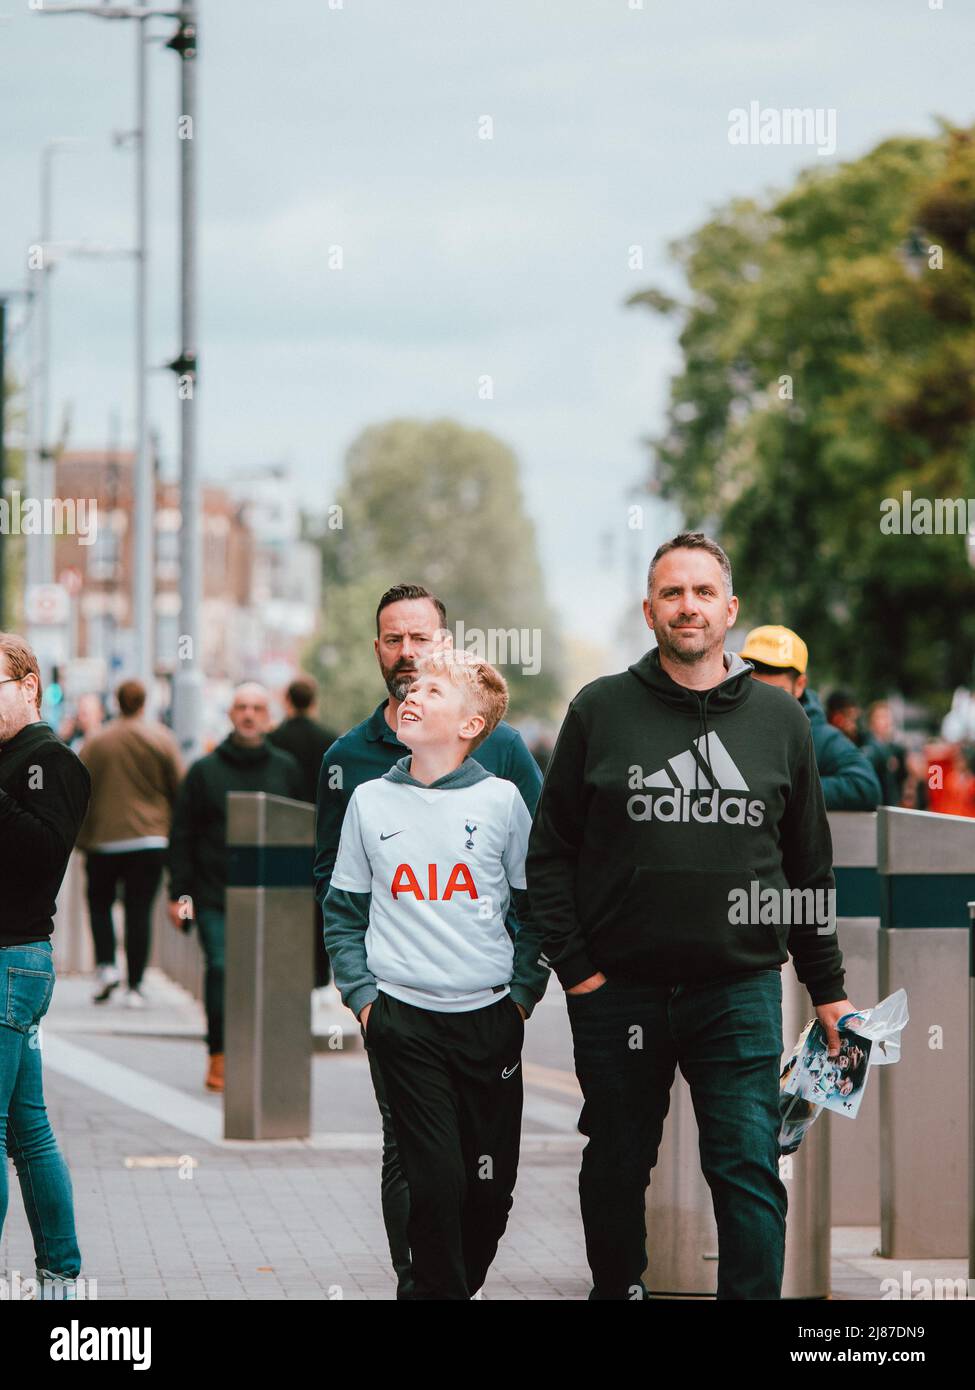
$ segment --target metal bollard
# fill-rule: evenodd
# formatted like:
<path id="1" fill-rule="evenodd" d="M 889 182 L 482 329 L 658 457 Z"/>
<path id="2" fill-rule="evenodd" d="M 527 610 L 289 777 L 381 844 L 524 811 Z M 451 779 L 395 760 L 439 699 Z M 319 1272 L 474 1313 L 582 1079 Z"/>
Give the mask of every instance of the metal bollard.
<path id="1" fill-rule="evenodd" d="M 898 1259 L 964 1258 L 968 1253 L 969 1185 L 967 1170 L 969 1089 L 966 903 L 975 896 L 975 819 L 893 808 L 878 811 L 878 868 L 881 880 L 880 993 L 883 998 L 902 985 L 907 991 L 911 1021 L 904 1033 L 899 1064 L 878 1069 L 882 1146 L 880 1160 L 881 1198 L 881 1255 Z"/>
<path id="2" fill-rule="evenodd" d="M 837 898 L 837 928 L 843 956 L 847 997 L 860 1009 L 879 1003 L 878 948 L 880 924 L 880 886 L 877 871 L 877 816 L 875 812 L 833 812 L 829 813 Z M 822 1114 L 815 1127 L 829 1126 L 831 1155 L 832 1226 L 874 1227 L 880 1225 L 879 1157 L 880 1151 L 879 1095 L 877 1086 L 871 1082 L 854 1122 L 835 1114 Z"/>
<path id="3" fill-rule="evenodd" d="M 228 873 L 225 974 L 225 1137 L 235 1139 L 305 1138 L 311 1134 L 311 1069 L 312 1051 L 311 992 L 314 980 L 313 949 L 308 911 L 314 831 L 314 806 L 263 793 L 231 793 L 228 797 Z"/>

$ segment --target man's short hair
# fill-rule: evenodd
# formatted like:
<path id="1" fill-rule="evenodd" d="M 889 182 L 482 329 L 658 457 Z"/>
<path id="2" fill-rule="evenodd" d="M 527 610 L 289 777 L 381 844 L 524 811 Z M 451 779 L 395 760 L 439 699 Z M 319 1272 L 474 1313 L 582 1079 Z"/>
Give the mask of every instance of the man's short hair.
<path id="1" fill-rule="evenodd" d="M 766 664 L 750 657 L 746 658 L 753 667 L 755 674 L 764 675 L 788 675 L 794 682 L 801 674 L 794 666 L 783 667 Z"/>
<path id="2" fill-rule="evenodd" d="M 305 714 L 315 704 L 318 693 L 317 683 L 311 676 L 298 676 L 287 686 L 286 697 L 291 706 L 300 714 Z"/>
<path id="3" fill-rule="evenodd" d="M 120 711 L 123 716 L 131 717 L 139 713 L 145 705 L 146 697 L 146 690 L 141 681 L 133 678 L 122 682 L 117 689 L 116 696 Z"/>
<path id="4" fill-rule="evenodd" d="M 732 571 L 730 561 L 725 551 L 713 540 L 701 532 L 687 532 L 679 534 L 659 546 L 650 563 L 647 579 L 647 597 L 652 598 L 654 569 L 662 557 L 675 549 L 700 549 L 711 555 L 719 564 L 726 591 L 729 598 L 733 595 Z"/>
<path id="5" fill-rule="evenodd" d="M 827 720 L 835 714 L 857 707 L 857 701 L 848 691 L 836 690 L 829 695 L 826 702 L 826 710 Z"/>
<path id="6" fill-rule="evenodd" d="M 251 689 L 259 692 L 266 702 L 270 703 L 270 696 L 266 686 L 254 679 L 246 679 L 237 683 L 233 689 L 231 705 L 233 706 L 241 692 Z"/>
<path id="7" fill-rule="evenodd" d="M 392 587 L 385 592 L 380 600 L 376 613 L 376 629 L 378 638 L 380 630 L 379 622 L 382 611 L 391 604 L 405 600 L 414 600 L 427 599 L 434 604 L 439 614 L 441 627 L 446 629 L 446 608 L 442 601 L 423 586 L 406 584 L 400 584 Z"/>
<path id="8" fill-rule="evenodd" d="M 36 655 L 25 639 L 14 633 L 0 632 L 0 653 L 5 657 L 9 676 L 15 680 L 21 680 L 28 675 L 33 674 L 37 681 L 36 707 L 40 712 L 43 690 L 39 666 Z"/>
<path id="9" fill-rule="evenodd" d="M 470 754 L 485 741 L 502 720 L 506 712 L 509 698 L 506 680 L 496 668 L 465 650 L 451 648 L 422 658 L 416 664 L 416 675 L 442 675 L 453 685 L 465 693 L 469 710 L 484 717 L 484 729 L 467 744 Z"/>

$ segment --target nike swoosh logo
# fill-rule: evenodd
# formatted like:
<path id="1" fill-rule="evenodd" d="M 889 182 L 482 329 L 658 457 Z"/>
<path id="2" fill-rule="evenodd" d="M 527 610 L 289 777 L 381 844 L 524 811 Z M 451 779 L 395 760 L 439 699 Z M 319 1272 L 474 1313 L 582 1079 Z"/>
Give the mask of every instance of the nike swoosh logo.
<path id="1" fill-rule="evenodd" d="M 394 837 L 400 833 L 404 833 L 405 828 L 402 830 L 388 834 L 380 833 L 380 840 L 384 841 Z"/>
<path id="2" fill-rule="evenodd" d="M 502 1072 L 502 1079 L 507 1079 L 515 1072 L 520 1064 L 520 1062 L 509 1068 L 504 1068 Z"/>

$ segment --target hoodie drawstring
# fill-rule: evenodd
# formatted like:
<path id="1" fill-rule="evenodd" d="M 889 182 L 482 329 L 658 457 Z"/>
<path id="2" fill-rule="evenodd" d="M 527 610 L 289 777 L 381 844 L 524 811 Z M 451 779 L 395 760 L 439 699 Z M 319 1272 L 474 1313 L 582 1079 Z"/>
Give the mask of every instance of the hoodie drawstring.
<path id="1" fill-rule="evenodd" d="M 698 745 L 700 756 L 706 768 L 712 791 L 716 790 L 714 773 L 710 761 L 708 740 L 709 732 L 707 721 L 707 706 L 713 689 L 706 692 L 704 696 L 698 696 L 699 723 L 697 736 L 695 741 Z M 700 791 L 699 783 L 700 769 L 700 762 L 695 758 L 695 800 L 699 799 Z"/>

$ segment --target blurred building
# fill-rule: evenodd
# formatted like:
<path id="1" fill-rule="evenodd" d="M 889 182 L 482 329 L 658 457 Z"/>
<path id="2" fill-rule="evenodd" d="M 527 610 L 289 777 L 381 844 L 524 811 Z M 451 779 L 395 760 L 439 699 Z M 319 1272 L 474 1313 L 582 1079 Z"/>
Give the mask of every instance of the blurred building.
<path id="1" fill-rule="evenodd" d="M 252 602 L 260 623 L 253 630 L 259 634 L 260 647 L 252 671 L 272 689 L 285 685 L 299 669 L 302 648 L 315 630 L 321 598 L 321 555 L 318 546 L 302 538 L 301 510 L 288 468 L 284 465 L 272 464 L 234 478 L 228 485 L 253 538 L 253 561 Z"/>
<path id="2" fill-rule="evenodd" d="M 64 451 L 57 464 L 56 483 L 58 497 L 94 499 L 97 503 L 97 529 L 94 544 L 81 544 L 78 537 L 63 534 L 55 539 L 55 575 L 72 592 L 74 609 L 72 657 L 103 659 L 111 676 L 132 670 L 135 647 L 132 624 L 133 528 L 133 452 Z M 239 502 L 222 486 L 203 486 L 203 598 L 202 615 L 203 667 L 208 676 L 233 681 L 250 674 L 263 644 L 255 625 L 252 597 L 255 543 Z M 179 632 L 179 545 L 180 517 L 178 484 L 156 480 L 155 491 L 155 621 L 154 644 L 156 672 L 170 674 L 176 665 Z"/>

